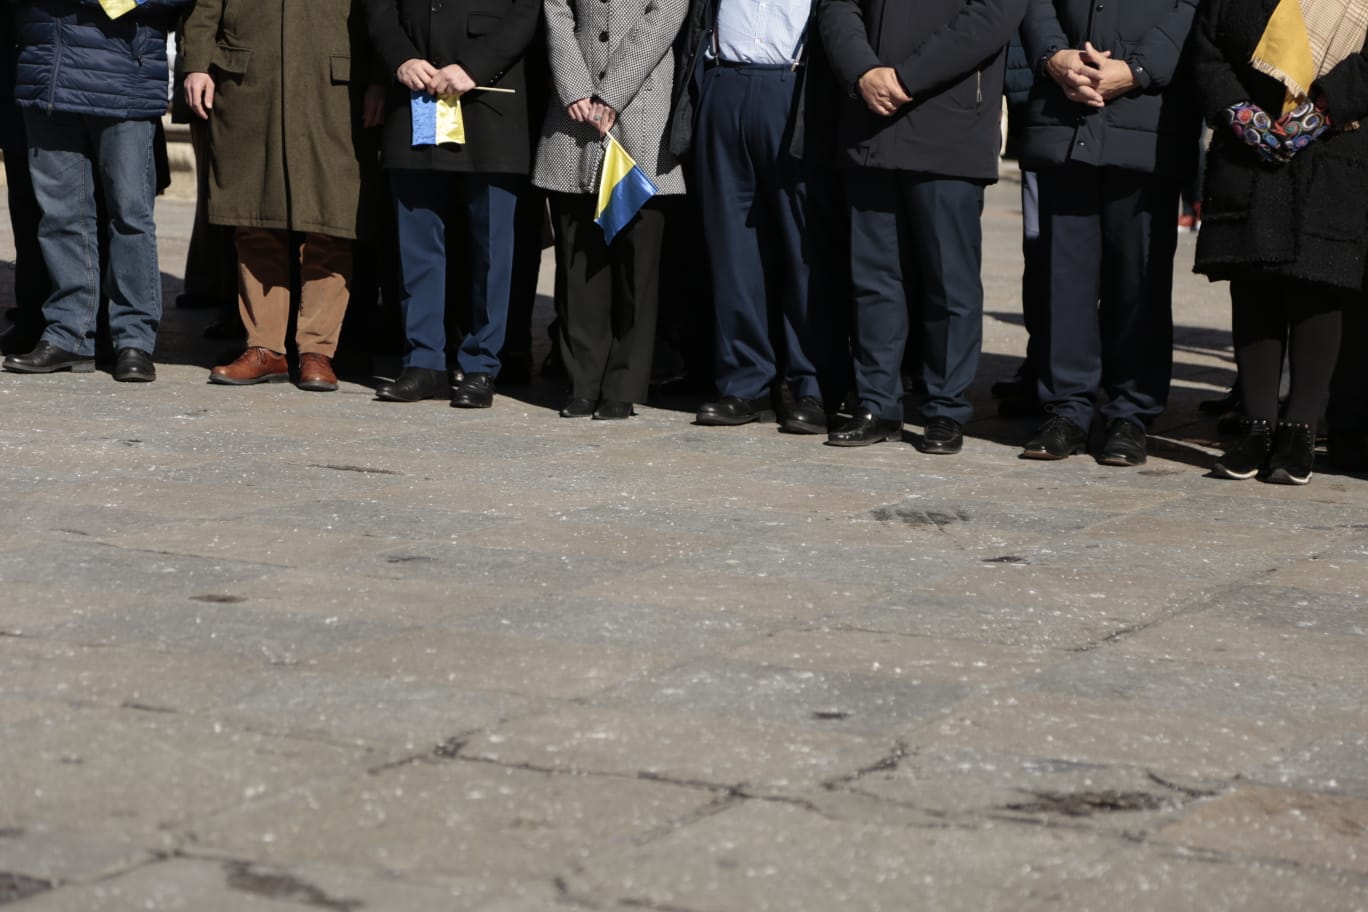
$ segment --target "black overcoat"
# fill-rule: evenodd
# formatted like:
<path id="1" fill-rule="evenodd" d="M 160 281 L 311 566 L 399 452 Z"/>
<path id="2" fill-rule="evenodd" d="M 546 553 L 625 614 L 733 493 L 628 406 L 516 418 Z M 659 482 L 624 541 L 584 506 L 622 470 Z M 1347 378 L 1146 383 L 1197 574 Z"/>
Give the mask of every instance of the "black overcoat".
<path id="1" fill-rule="evenodd" d="M 527 59 L 541 19 L 541 0 L 364 0 L 368 25 L 375 49 L 389 77 L 382 159 L 385 167 L 459 172 L 528 174 L 531 166 L 533 132 L 541 122 L 546 94 L 544 67 L 529 69 Z M 459 63 L 477 84 L 514 90 L 512 94 L 472 91 L 461 100 L 467 142 L 463 145 L 411 146 L 410 91 L 396 81 L 395 72 L 402 63 L 413 58 L 425 59 L 438 68 Z"/>
<path id="2" fill-rule="evenodd" d="M 1022 20 L 1025 0 L 823 0 L 818 24 L 831 67 L 846 98 L 841 111 L 837 139 L 840 165 L 918 172 L 984 181 L 997 180 L 1006 46 Z M 873 114 L 858 97 L 854 86 L 865 72 L 879 66 L 892 66 L 913 101 L 891 118 Z"/>
<path id="3" fill-rule="evenodd" d="M 1334 128 L 1285 164 L 1266 164 L 1219 122 L 1220 113 L 1232 104 L 1250 100 L 1276 117 L 1284 96 L 1283 85 L 1247 64 L 1277 0 L 1207 0 L 1202 9 L 1194 41 L 1197 95 L 1204 113 L 1213 121 L 1213 140 L 1208 153 L 1201 230 L 1194 269 L 1217 280 L 1254 272 L 1283 275 L 1349 289 L 1362 288 L 1368 251 L 1368 129 L 1350 128 L 1368 115 L 1368 54 L 1354 54 L 1317 81 L 1313 89 L 1323 92 Z"/>

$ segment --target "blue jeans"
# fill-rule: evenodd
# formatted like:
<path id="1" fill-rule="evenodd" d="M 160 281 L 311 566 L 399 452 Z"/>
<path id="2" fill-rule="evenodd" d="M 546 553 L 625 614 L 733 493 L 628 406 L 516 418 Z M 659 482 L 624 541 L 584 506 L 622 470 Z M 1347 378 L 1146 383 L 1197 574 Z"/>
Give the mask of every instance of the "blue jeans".
<path id="1" fill-rule="evenodd" d="M 154 351 L 162 304 L 154 218 L 155 172 L 153 153 L 154 121 L 125 120 L 24 108 L 29 147 L 29 163 L 35 195 L 42 213 L 37 240 L 51 279 L 51 290 L 43 309 L 46 326 L 42 339 L 59 348 L 85 356 L 94 355 L 97 317 L 101 294 L 100 267 L 101 227 L 97 213 L 97 185 L 104 205 L 104 242 L 107 259 L 104 287 L 109 299 L 109 324 L 114 347 Z"/>
<path id="2" fill-rule="evenodd" d="M 462 373 L 498 375 L 500 365 L 498 357 L 506 333 L 515 244 L 514 225 L 518 196 L 528 181 L 522 175 L 462 173 L 393 169 L 389 173 L 395 206 L 402 278 L 401 304 L 406 330 L 405 367 L 446 370 L 444 314 L 446 307 L 446 257 L 445 220 L 452 208 L 450 201 L 453 181 L 463 182 L 471 241 L 470 268 L 472 325 L 456 356 Z"/>

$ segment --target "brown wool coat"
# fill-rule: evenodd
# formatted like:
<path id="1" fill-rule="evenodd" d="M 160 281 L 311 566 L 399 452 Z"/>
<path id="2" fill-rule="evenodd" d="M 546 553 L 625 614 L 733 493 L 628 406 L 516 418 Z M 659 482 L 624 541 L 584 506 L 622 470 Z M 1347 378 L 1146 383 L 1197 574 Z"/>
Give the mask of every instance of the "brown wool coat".
<path id="1" fill-rule="evenodd" d="M 354 239 L 366 220 L 362 204 L 360 150 L 371 147 L 361 137 L 361 103 L 371 69 L 362 5 L 352 0 L 197 0 L 185 24 L 184 72 L 211 72 L 217 87 L 210 122 L 211 148 L 209 218 L 216 224 L 288 229 Z"/>

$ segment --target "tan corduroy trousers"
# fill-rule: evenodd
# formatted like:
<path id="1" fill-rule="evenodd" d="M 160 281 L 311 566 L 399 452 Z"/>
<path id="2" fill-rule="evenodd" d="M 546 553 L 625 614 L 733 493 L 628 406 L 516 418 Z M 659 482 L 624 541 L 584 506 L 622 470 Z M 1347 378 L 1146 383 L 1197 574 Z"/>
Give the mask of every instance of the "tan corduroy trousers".
<path id="1" fill-rule="evenodd" d="M 300 302 L 295 338 L 299 353 L 314 353 L 333 358 L 350 293 L 353 240 L 314 233 L 304 234 L 302 242 L 292 248 L 290 231 L 239 226 L 234 233 L 238 258 L 239 306 L 249 347 L 262 347 L 283 354 L 291 307 L 291 259 L 300 264 Z"/>

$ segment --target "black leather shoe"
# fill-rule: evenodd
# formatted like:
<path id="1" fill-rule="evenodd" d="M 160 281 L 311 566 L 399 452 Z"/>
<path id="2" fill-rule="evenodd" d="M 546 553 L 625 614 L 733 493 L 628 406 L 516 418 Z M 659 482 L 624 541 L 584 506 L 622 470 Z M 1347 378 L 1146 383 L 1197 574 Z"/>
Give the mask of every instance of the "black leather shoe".
<path id="1" fill-rule="evenodd" d="M 854 416 L 830 431 L 826 443 L 833 446 L 865 446 L 888 440 L 900 440 L 902 433 L 902 420 L 876 418 L 868 409 L 857 409 Z"/>
<path id="2" fill-rule="evenodd" d="M 451 407 L 475 409 L 491 407 L 493 403 L 494 385 L 492 377 L 486 373 L 470 373 L 463 376 L 452 394 Z"/>
<path id="3" fill-rule="evenodd" d="M 594 415 L 595 405 L 593 400 L 579 397 L 570 397 L 558 413 L 564 418 L 586 418 Z"/>
<path id="4" fill-rule="evenodd" d="M 1266 468 L 1273 445 L 1274 430 L 1273 423 L 1267 419 L 1241 419 L 1243 432 L 1240 437 L 1220 458 L 1213 466 L 1212 473 L 1218 477 L 1237 480 L 1246 480 L 1254 477 Z"/>
<path id="5" fill-rule="evenodd" d="M 945 416 L 935 416 L 926 421 L 922 438 L 918 445 L 920 451 L 927 454 L 944 455 L 958 454 L 962 450 L 963 440 L 963 430 L 959 423 Z"/>
<path id="6" fill-rule="evenodd" d="M 122 382 L 150 382 L 156 380 L 156 370 L 152 358 L 148 353 L 134 347 L 125 347 L 119 349 L 116 354 L 116 361 L 112 373 L 114 380 Z"/>
<path id="7" fill-rule="evenodd" d="M 701 405 L 696 416 L 696 423 L 700 425 L 713 426 L 735 426 L 758 421 L 774 421 L 775 413 L 771 406 L 771 399 L 768 394 L 754 399 L 744 399 L 737 397 L 725 397 L 717 401 Z"/>
<path id="8" fill-rule="evenodd" d="M 1058 460 L 1082 452 L 1086 445 L 1088 434 L 1086 430 L 1070 419 L 1054 414 L 1037 430 L 1035 434 L 1026 444 L 1020 455 L 1021 458 L 1045 460 Z"/>
<path id="9" fill-rule="evenodd" d="M 1269 473 L 1266 480 L 1277 484 L 1304 485 L 1310 481 L 1315 458 L 1315 428 L 1312 424 L 1278 421 L 1272 451 L 1268 459 Z"/>
<path id="10" fill-rule="evenodd" d="M 449 388 L 445 370 L 405 367 L 394 381 L 382 384 L 375 391 L 376 398 L 383 401 L 414 402 L 444 396 Z"/>
<path id="11" fill-rule="evenodd" d="M 75 373 L 93 372 L 95 368 L 95 360 L 93 356 L 84 356 L 63 350 L 46 341 L 40 341 L 30 353 L 19 355 L 12 355 L 5 358 L 3 364 L 4 369 L 24 373 L 49 373 L 68 370 Z"/>
<path id="12" fill-rule="evenodd" d="M 621 420 L 631 417 L 635 414 L 631 402 L 604 400 L 599 403 L 597 408 L 593 413 L 593 420 Z"/>
<path id="13" fill-rule="evenodd" d="M 821 401 L 817 397 L 805 396 L 797 399 L 784 408 L 780 418 L 780 428 L 785 432 L 799 434 L 819 434 L 826 433 L 828 429 L 827 413 Z"/>
<path id="14" fill-rule="evenodd" d="M 1147 461 L 1147 451 L 1146 432 L 1144 428 L 1126 419 L 1118 418 L 1108 423 L 1106 439 L 1098 458 L 1101 464 L 1113 466 L 1130 467 L 1142 465 Z"/>

